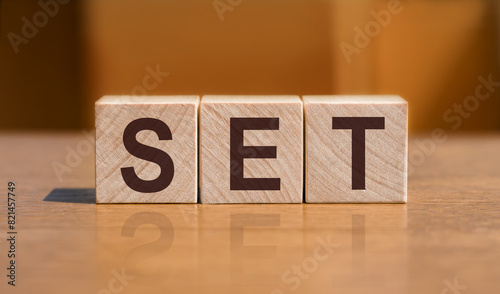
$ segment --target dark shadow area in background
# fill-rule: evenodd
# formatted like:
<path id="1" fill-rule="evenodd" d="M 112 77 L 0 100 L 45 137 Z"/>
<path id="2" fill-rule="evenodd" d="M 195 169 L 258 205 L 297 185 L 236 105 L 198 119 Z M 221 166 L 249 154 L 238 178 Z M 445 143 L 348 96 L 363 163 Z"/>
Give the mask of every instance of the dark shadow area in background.
<path id="1" fill-rule="evenodd" d="M 20 130 L 24 129 L 39 130 L 74 130 L 83 128 L 83 115 L 80 110 L 84 107 L 83 99 L 84 86 L 81 76 L 81 52 L 82 48 L 81 25 L 81 4 L 85 1 L 77 0 L 72 0 L 63 5 L 57 1 L 41 1 L 41 3 L 57 4 L 57 8 L 49 8 L 55 10 L 50 17 L 40 5 L 38 0 L 0 0 L 1 35 L 0 40 L 0 94 L 3 108 L 17 111 L 6 111 L 0 118 L 0 130 Z M 23 41 L 11 43 L 8 36 L 14 34 Z M 34 16 L 38 16 L 39 25 L 35 25 Z"/>
<path id="2" fill-rule="evenodd" d="M 44 199 L 43 201 L 70 203 L 95 204 L 96 193 L 94 188 L 56 188 L 51 191 Z"/>

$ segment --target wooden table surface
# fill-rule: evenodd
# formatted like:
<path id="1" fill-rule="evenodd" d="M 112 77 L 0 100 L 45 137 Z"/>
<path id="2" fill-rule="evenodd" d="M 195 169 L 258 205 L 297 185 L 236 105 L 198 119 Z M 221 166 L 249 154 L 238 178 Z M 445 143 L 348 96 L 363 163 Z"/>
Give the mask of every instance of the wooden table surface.
<path id="1" fill-rule="evenodd" d="M 409 178 L 407 205 L 296 204 L 288 205 L 94 205 L 94 154 L 85 149 L 94 143 L 80 133 L 2 133 L 0 137 L 0 187 L 3 191 L 0 209 L 0 293 L 288 293 L 500 293 L 500 134 L 451 135 L 423 160 Z M 17 199 L 16 238 L 16 287 L 9 286 L 7 276 L 7 185 L 9 181 L 15 182 Z M 410 137 L 410 154 L 418 149 L 415 141 L 430 137 Z M 58 164 L 67 166 L 66 172 L 59 179 L 54 169 Z"/>

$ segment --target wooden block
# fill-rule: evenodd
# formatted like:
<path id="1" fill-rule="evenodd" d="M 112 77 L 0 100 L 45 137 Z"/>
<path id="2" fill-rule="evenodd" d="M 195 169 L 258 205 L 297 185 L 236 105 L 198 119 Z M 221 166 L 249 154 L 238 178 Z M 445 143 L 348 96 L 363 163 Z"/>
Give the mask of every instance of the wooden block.
<path id="1" fill-rule="evenodd" d="M 95 107 L 96 123 L 96 203 L 197 203 L 197 125 L 199 101 L 199 96 L 105 96 L 96 102 Z"/>
<path id="2" fill-rule="evenodd" d="M 201 101 L 200 112 L 200 146 L 201 150 L 200 173 L 201 203 L 302 203 L 303 163 L 303 108 L 301 99 L 297 96 L 204 96 Z"/>
<path id="3" fill-rule="evenodd" d="M 304 105 L 306 136 L 306 186 L 305 197 L 307 203 L 407 203 L 407 183 L 408 109 L 407 102 L 399 96 L 303 96 Z"/>

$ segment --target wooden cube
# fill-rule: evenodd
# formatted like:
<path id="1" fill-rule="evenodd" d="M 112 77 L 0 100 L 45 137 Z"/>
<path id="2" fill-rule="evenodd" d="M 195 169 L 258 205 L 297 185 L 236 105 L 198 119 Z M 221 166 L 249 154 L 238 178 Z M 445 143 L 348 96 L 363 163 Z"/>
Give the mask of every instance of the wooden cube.
<path id="1" fill-rule="evenodd" d="M 105 96 L 96 102 L 95 107 L 96 123 L 96 203 L 197 203 L 197 127 L 199 100 L 199 96 Z"/>
<path id="2" fill-rule="evenodd" d="M 307 203 L 406 203 L 407 197 L 408 106 L 406 101 L 398 96 L 304 96 L 306 155 L 306 182 L 305 197 Z"/>
<path id="3" fill-rule="evenodd" d="M 204 96 L 201 101 L 200 112 L 200 183 L 202 203 L 301 203 L 303 182 L 303 107 L 301 99 L 297 96 Z"/>

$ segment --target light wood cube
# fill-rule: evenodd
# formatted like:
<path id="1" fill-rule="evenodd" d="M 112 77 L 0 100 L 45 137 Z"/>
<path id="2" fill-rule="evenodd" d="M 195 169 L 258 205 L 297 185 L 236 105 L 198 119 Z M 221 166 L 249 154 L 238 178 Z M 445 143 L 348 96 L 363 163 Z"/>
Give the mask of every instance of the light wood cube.
<path id="1" fill-rule="evenodd" d="M 106 96 L 95 102 L 96 128 L 96 203 L 197 203 L 197 152 L 198 148 L 197 127 L 199 100 L 198 96 Z"/>
<path id="2" fill-rule="evenodd" d="M 398 96 L 304 96 L 306 155 L 306 180 L 305 198 L 307 203 L 407 203 L 407 159 L 408 137 L 408 106 L 406 101 Z"/>
<path id="3" fill-rule="evenodd" d="M 301 99 L 297 96 L 204 96 L 201 101 L 200 112 L 200 183 L 202 203 L 301 203 L 303 183 L 303 107 Z"/>

